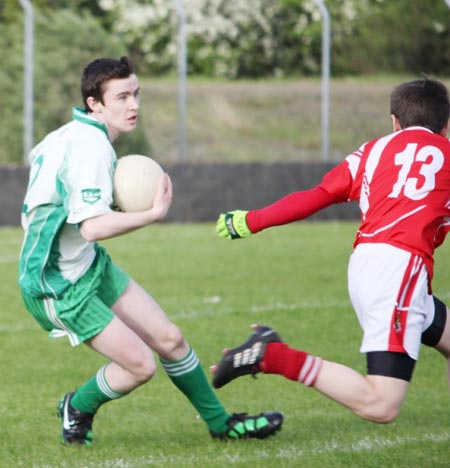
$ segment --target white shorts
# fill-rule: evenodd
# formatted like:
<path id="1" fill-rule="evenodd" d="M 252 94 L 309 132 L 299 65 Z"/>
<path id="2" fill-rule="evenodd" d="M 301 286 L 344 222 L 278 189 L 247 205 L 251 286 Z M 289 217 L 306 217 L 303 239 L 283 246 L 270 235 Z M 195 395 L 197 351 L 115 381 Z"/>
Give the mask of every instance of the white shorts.
<path id="1" fill-rule="evenodd" d="M 360 244 L 355 249 L 350 258 L 348 269 L 348 287 L 351 300 L 364 334 L 360 349 L 362 353 L 377 351 L 388 351 L 406 353 L 414 360 L 418 359 L 422 333 L 432 322 L 434 315 L 434 306 L 433 297 L 428 292 L 428 274 L 421 257 L 387 244 Z"/>

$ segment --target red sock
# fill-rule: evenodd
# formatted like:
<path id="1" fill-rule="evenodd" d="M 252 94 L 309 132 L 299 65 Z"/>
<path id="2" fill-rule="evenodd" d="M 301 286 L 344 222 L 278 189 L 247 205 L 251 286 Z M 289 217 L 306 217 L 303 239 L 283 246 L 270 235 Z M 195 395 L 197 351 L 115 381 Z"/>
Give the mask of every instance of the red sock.
<path id="1" fill-rule="evenodd" d="M 314 383 L 321 367 L 322 359 L 311 355 L 303 351 L 291 348 L 284 343 L 272 342 L 267 345 L 263 359 L 260 364 L 260 366 L 264 373 L 275 374 L 281 375 L 291 380 L 300 382 L 311 387 Z"/>

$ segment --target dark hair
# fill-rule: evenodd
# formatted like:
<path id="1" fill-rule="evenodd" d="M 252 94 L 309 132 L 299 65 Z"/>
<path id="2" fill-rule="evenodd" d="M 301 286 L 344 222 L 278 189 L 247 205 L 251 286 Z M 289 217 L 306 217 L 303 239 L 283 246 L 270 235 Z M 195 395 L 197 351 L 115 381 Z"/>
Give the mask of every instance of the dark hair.
<path id="1" fill-rule="evenodd" d="M 391 95 L 390 102 L 390 111 L 399 121 L 400 126 L 403 128 L 414 126 L 421 126 L 429 129 L 435 133 L 440 133 L 445 126 L 450 116 L 450 105 L 448 91 L 445 85 L 437 80 L 435 80 L 425 77 L 422 79 L 404 83 L 395 87 Z"/>
<path id="2" fill-rule="evenodd" d="M 129 58 L 123 55 L 119 60 L 104 58 L 100 58 L 95 60 L 85 67 L 82 74 L 81 81 L 81 89 L 82 99 L 86 112 L 92 112 L 87 103 L 87 98 L 92 97 L 103 104 L 104 83 L 112 79 L 128 78 L 132 74 L 134 73 L 134 68 L 133 64 Z"/>

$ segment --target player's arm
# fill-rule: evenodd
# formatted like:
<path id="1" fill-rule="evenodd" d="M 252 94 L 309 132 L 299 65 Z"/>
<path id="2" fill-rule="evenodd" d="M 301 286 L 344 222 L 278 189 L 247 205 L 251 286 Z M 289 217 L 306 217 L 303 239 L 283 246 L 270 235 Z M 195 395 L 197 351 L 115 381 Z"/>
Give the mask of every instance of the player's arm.
<path id="1" fill-rule="evenodd" d="M 138 229 L 154 222 L 163 220 L 166 216 L 172 202 L 172 184 L 170 178 L 167 174 L 163 174 L 160 178 L 158 184 L 158 188 L 153 206 L 151 209 L 145 211 L 128 213 L 112 211 L 104 214 L 86 219 L 81 222 L 80 232 L 84 239 L 91 242 L 115 237 Z"/>
<path id="2" fill-rule="evenodd" d="M 312 189 L 294 192 L 282 198 L 276 202 L 262 209 L 249 211 L 238 210 L 221 214 L 217 222 L 216 230 L 220 237 L 232 239 L 247 237 L 269 227 L 286 224 L 304 219 L 319 211 L 333 204 L 356 199 L 352 191 L 354 177 L 347 158 L 324 175 L 321 183 Z"/>
<path id="3" fill-rule="evenodd" d="M 269 227 L 286 224 L 304 219 L 318 211 L 336 202 L 335 197 L 322 187 L 318 186 L 310 190 L 294 192 L 282 198 L 273 204 L 261 209 L 248 211 L 237 210 L 221 214 L 217 222 L 216 229 L 217 233 L 222 237 L 232 239 L 247 237 Z"/>

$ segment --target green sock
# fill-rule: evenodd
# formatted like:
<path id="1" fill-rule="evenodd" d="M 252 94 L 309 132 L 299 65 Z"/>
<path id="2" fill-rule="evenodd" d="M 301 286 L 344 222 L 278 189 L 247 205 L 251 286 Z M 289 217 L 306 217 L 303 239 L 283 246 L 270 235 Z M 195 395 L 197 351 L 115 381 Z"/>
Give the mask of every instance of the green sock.
<path id="1" fill-rule="evenodd" d="M 114 399 L 117 399 L 125 395 L 112 390 L 106 381 L 105 376 L 105 372 L 106 366 L 103 366 L 94 377 L 93 377 L 83 385 L 77 389 L 71 400 L 71 404 L 73 408 L 83 412 L 86 412 L 95 414 L 100 406 L 105 403 Z"/>
<path id="2" fill-rule="evenodd" d="M 218 399 L 209 383 L 194 351 L 190 349 L 187 355 L 182 359 L 175 361 L 166 361 L 161 359 L 161 363 L 164 369 L 174 384 L 188 399 L 208 426 L 209 430 L 220 434 L 225 432 L 228 428 L 226 423 L 229 417 L 222 404 Z"/>

